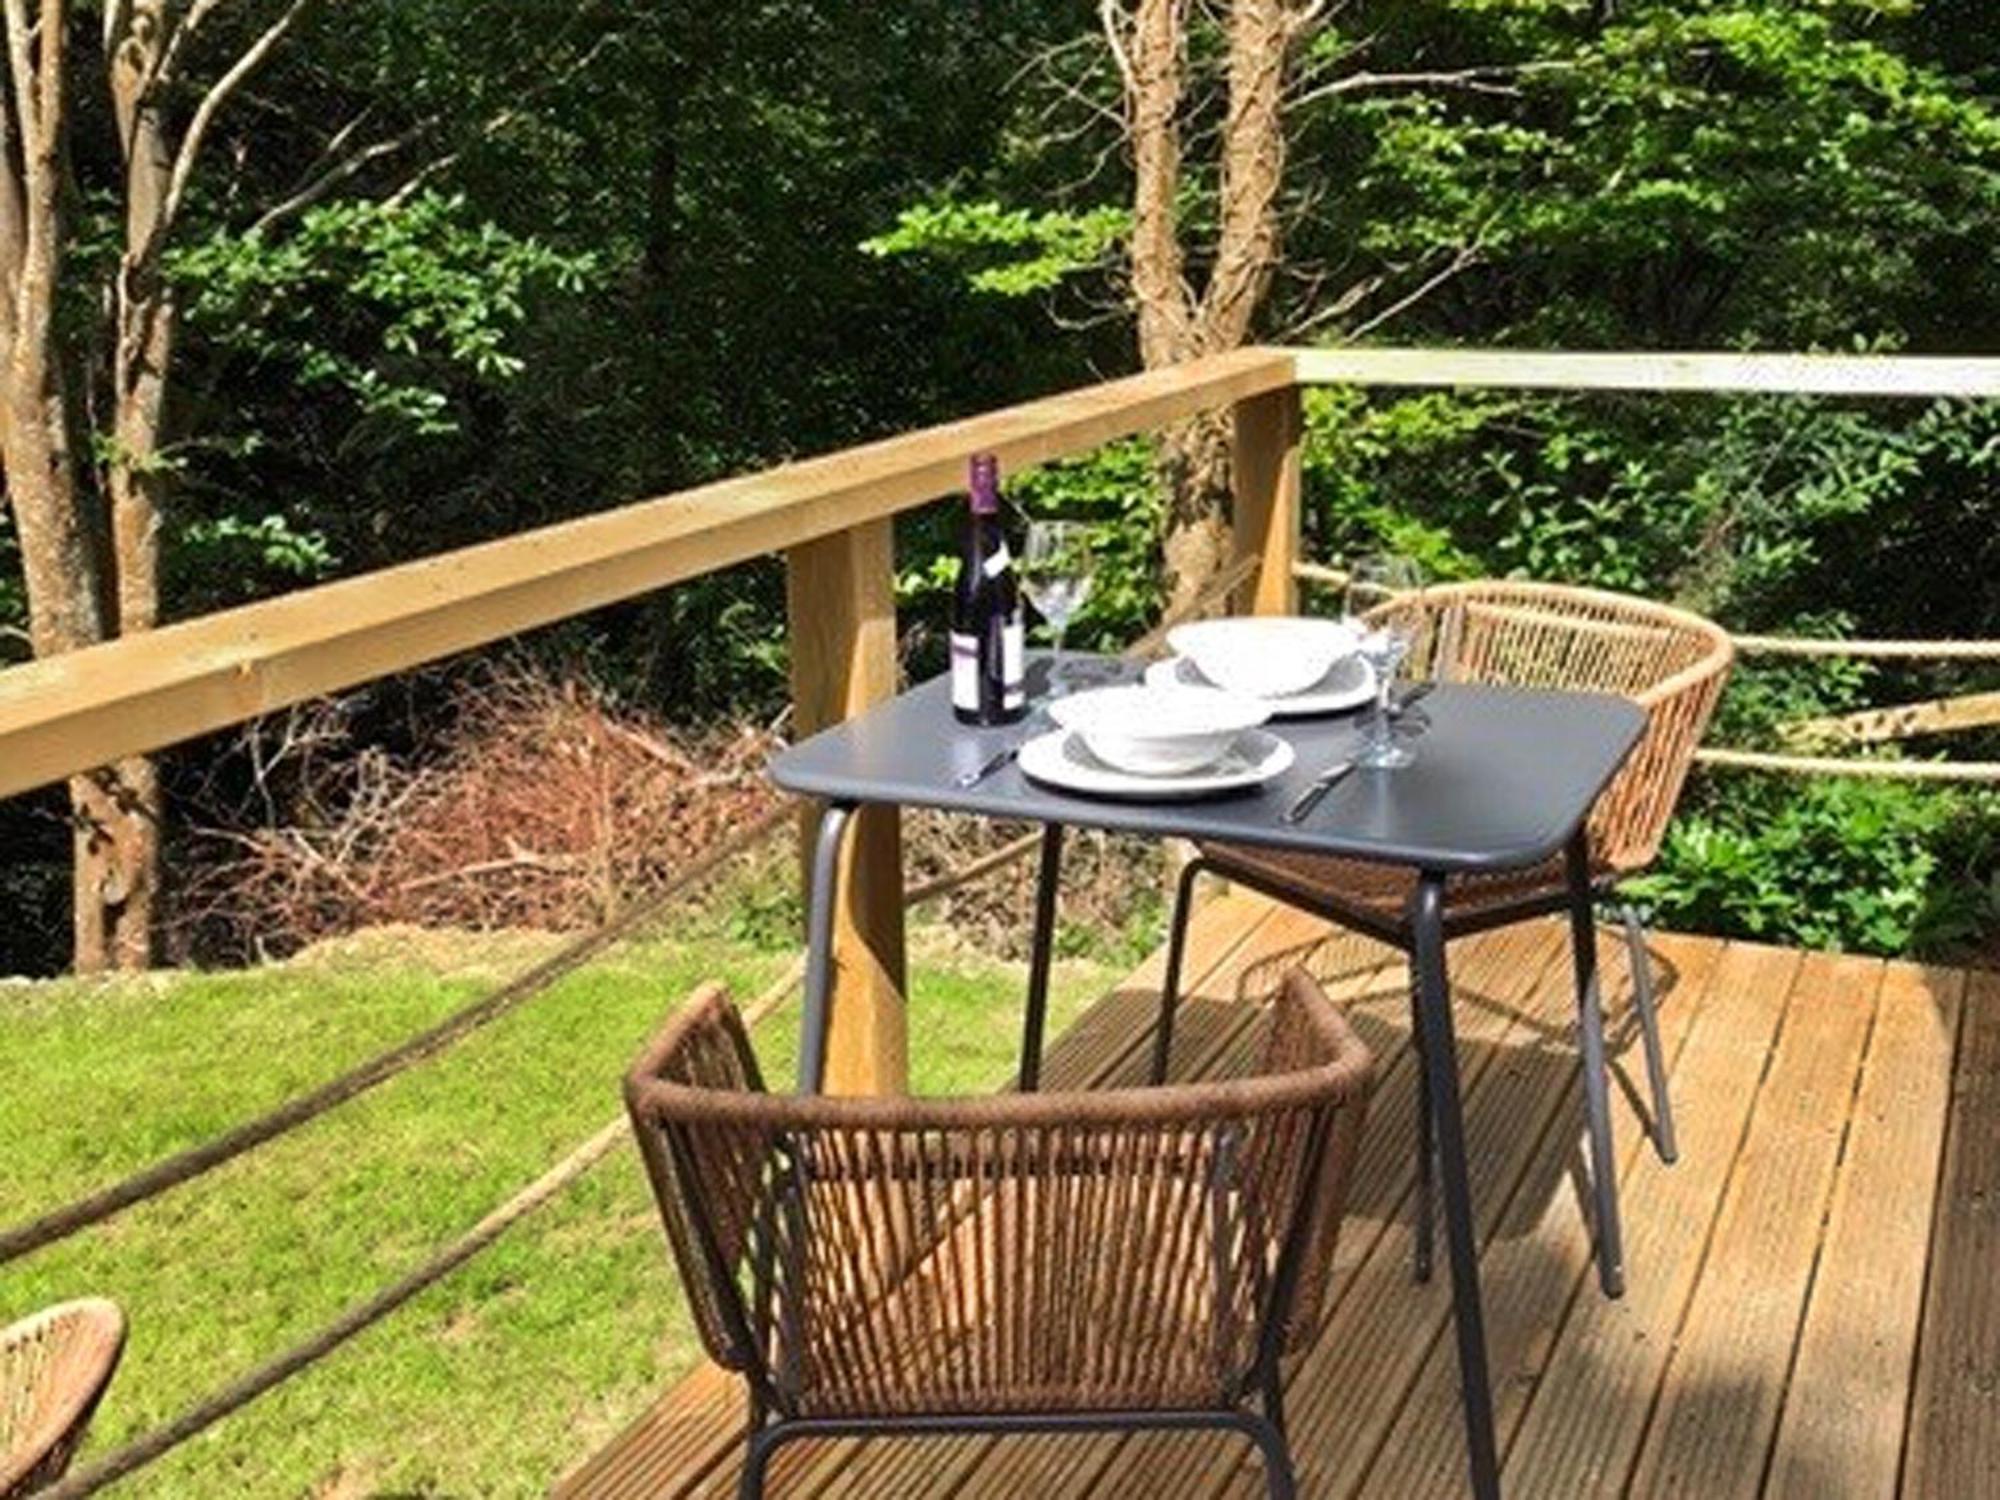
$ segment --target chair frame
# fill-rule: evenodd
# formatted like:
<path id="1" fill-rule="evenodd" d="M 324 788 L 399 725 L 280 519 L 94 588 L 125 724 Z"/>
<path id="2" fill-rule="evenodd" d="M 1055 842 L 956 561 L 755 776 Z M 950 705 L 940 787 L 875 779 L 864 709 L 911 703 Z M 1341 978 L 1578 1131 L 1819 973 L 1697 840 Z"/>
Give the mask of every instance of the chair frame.
<path id="1" fill-rule="evenodd" d="M 743 1042 L 749 1091 L 726 1093 L 665 1080 L 660 1069 L 686 1027 L 722 1012 L 735 1025 L 735 1014 L 718 986 L 705 990 L 648 1050 L 626 1081 L 628 1107 L 663 1214 L 671 1200 L 685 1207 L 693 1243 L 684 1245 L 667 1225 L 684 1277 L 700 1276 L 720 1328 L 702 1330 L 717 1362 L 745 1377 L 750 1413 L 739 1497 L 762 1497 L 772 1459 L 788 1443 L 813 1439 L 949 1434 L 1235 1431 L 1251 1439 L 1263 1459 L 1272 1500 L 1294 1500 L 1298 1486 L 1285 1431 L 1281 1360 L 1300 1337 L 1295 1321 L 1308 1258 L 1334 1227 L 1324 1222 L 1320 1201 L 1340 1114 L 1351 1114 L 1334 1192 L 1342 1195 L 1373 1083 L 1373 1059 L 1308 979 L 1299 976 L 1337 1024 L 1340 1048 L 1333 1061 L 1300 1073 L 1161 1089 L 1003 1095 L 974 1101 L 766 1095 Z M 1275 1240 L 1277 1254 L 1248 1366 L 1229 1378 L 1217 1405 L 1063 1410 L 915 1410 L 894 1413 L 810 1414 L 789 1407 L 766 1348 L 776 1284 L 771 1265 L 771 1225 L 797 1191 L 797 1169 L 776 1172 L 752 1219 L 758 1227 L 742 1254 L 754 1259 L 756 1309 L 746 1302 L 724 1245 L 725 1234 L 706 1195 L 675 1192 L 669 1173 L 683 1183 L 702 1183 L 692 1131 L 705 1094 L 735 1122 L 778 1131 L 848 1128 L 935 1132 L 1116 1122 L 1189 1126 L 1276 1107 L 1310 1108 L 1295 1193 Z M 1316 1102 L 1301 1086 L 1317 1084 Z"/>
<path id="2" fill-rule="evenodd" d="M 1452 681 L 1456 608 L 1531 612 L 1554 603 L 1622 617 L 1595 625 L 1602 630 L 1660 630 L 1706 645 L 1698 658 L 1631 696 L 1648 715 L 1648 729 L 1632 756 L 1601 798 L 1585 838 L 1603 860 L 1590 874 L 1595 900 L 1616 901 L 1616 884 L 1654 858 L 1701 736 L 1727 681 L 1734 658 L 1733 641 L 1718 625 L 1689 612 L 1622 594 L 1560 585 L 1494 580 L 1442 586 L 1424 591 L 1419 652 L 1434 680 Z M 1167 1077 L 1195 881 L 1208 872 L 1389 944 L 1414 959 L 1415 923 L 1411 908 L 1393 917 L 1337 893 L 1287 881 L 1205 847 L 1183 867 L 1177 884 L 1152 1068 L 1155 1082 Z M 1634 980 L 1634 998 L 1653 1108 L 1649 1131 L 1660 1159 L 1672 1165 L 1679 1155 L 1652 972 L 1640 914 L 1630 902 L 1617 902 Z M 1446 940 L 1574 909 L 1574 896 L 1567 882 L 1559 882 L 1455 913 L 1447 898 L 1443 923 Z M 1434 1118 L 1427 1071 L 1420 1068 L 1416 1103 L 1418 1164 L 1414 1265 L 1418 1280 L 1429 1280 L 1434 1263 Z M 1600 1283 L 1608 1296 L 1623 1295 L 1623 1269 L 1615 1181 L 1594 1182 L 1598 1202 Z M 1593 1139 L 1609 1140 L 1609 1094 L 1603 1070 L 1586 1067 L 1586 1108 Z M 1601 1000 L 1595 978 L 1577 997 L 1580 1028 L 1587 1039 L 1601 1027 Z M 1411 1033 L 1420 1053 L 1423 1046 L 1413 970 Z M 1370 612 L 1375 619 L 1411 608 L 1398 600 Z M 1579 927 L 1573 941 L 1595 940 Z"/>

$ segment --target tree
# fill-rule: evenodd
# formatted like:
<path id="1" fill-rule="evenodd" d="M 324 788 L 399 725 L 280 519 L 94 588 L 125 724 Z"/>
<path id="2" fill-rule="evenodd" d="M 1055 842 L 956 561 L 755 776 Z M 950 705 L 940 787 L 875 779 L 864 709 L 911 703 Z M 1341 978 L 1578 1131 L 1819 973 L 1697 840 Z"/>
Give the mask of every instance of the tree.
<path id="1" fill-rule="evenodd" d="M 314 9 L 314 0 L 263 6 L 248 0 L 107 0 L 98 19 L 111 136 L 113 223 L 99 226 L 88 194 L 74 185 L 76 120 L 96 118 L 73 86 L 71 60 L 86 16 L 65 0 L 4 0 L 8 56 L 0 160 L 0 448 L 34 654 L 51 656 L 151 630 L 161 621 L 163 543 L 175 470 L 173 389 L 185 308 L 174 259 L 188 246 L 202 174 L 217 127 Z M 137 757 L 74 780 L 73 960 L 79 970 L 143 966 L 153 959 L 163 805 L 157 767 Z M 250 182 L 259 210 L 237 247 L 261 252 L 286 224 L 303 223 L 371 164 L 431 143 L 443 116 L 402 126 L 385 138 L 362 134 L 363 118 L 325 131 L 297 185 L 259 200 L 246 148 L 234 153 L 231 188 Z M 102 226 L 115 246 L 100 296 L 73 250 L 79 236 Z M 494 309 L 452 327 L 463 354 L 488 356 Z M 453 153 L 442 144 L 397 174 L 405 196 Z M 211 234 L 228 210 L 205 215 Z"/>

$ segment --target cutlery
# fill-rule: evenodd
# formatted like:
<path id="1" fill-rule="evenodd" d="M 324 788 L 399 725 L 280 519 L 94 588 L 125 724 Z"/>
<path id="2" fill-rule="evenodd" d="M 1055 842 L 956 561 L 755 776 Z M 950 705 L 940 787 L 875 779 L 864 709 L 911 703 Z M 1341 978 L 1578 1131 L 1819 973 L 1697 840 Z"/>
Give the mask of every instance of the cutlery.
<path id="1" fill-rule="evenodd" d="M 1025 737 L 997 751 L 978 766 L 957 775 L 954 779 L 954 787 L 961 790 L 969 789 L 1014 760 L 1018 755 Z"/>
<path id="2" fill-rule="evenodd" d="M 1282 816 L 1285 823 L 1294 824 L 1302 821 L 1316 807 L 1320 800 L 1354 769 L 1355 763 L 1352 758 L 1334 763 L 1319 773 Z"/>

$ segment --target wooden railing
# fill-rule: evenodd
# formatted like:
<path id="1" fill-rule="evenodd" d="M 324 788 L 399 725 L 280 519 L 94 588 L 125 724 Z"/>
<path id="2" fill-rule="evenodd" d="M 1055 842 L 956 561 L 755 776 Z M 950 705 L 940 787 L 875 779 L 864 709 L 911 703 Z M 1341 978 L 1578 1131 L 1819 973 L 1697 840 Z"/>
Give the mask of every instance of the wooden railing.
<path id="1" fill-rule="evenodd" d="M 1076 391 L 326 585 L 0 673 L 0 797 L 32 789 L 136 753 L 152 751 L 748 560 L 780 552 L 787 558 L 794 730 L 802 735 L 855 714 L 894 691 L 896 662 L 891 529 L 894 516 L 958 490 L 971 454 L 993 451 L 1008 470 L 1076 453 L 1203 412 L 1231 409 L 1235 429 L 1234 510 L 1240 610 L 1281 613 L 1294 607 L 1301 500 L 1301 387 L 1309 384 L 1917 397 L 2000 397 L 2000 358 L 1548 353 L 1515 351 L 1251 348 Z M 865 816 L 848 844 L 829 1082 L 838 1089 L 895 1089 L 903 1083 L 902 863 L 896 818 L 886 810 Z"/>

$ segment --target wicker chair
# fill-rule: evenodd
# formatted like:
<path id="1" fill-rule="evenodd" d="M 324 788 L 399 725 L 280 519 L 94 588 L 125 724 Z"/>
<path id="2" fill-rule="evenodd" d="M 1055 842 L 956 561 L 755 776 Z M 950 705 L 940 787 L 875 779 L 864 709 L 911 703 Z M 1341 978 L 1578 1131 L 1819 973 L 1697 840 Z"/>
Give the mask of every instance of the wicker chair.
<path id="1" fill-rule="evenodd" d="M 1696 749 L 1729 675 L 1734 652 L 1728 633 L 1701 617 L 1652 602 L 1601 591 L 1526 582 L 1484 581 L 1436 587 L 1373 611 L 1372 616 L 1411 615 L 1415 639 L 1408 669 L 1415 678 L 1615 693 L 1629 697 L 1647 711 L 1647 728 L 1629 759 L 1599 800 L 1588 825 L 1594 882 L 1601 896 L 1654 859 Z M 1182 873 L 1173 917 L 1154 1063 L 1155 1079 L 1166 1077 L 1189 907 L 1195 879 L 1207 870 L 1408 950 L 1413 942 L 1408 908 L 1418 882 L 1415 872 L 1338 858 L 1298 855 L 1233 845 L 1204 845 Z M 1447 887 L 1446 935 L 1459 936 L 1563 909 L 1569 901 L 1564 860 L 1560 855 L 1539 867 L 1495 876 L 1462 878 Z M 1671 1163 L 1677 1152 L 1643 929 L 1635 909 L 1622 906 L 1653 1108 L 1652 1136 L 1662 1158 Z M 1431 1118 L 1427 1090 L 1418 1089 L 1419 1193 L 1417 1199 L 1416 1270 L 1428 1278 L 1432 1261 Z M 1606 1292 L 1621 1290 L 1613 1254 L 1600 1258 Z M 1606 1109 L 1603 1089 L 1585 1090 L 1594 1117 Z"/>
<path id="2" fill-rule="evenodd" d="M 116 1305 L 100 1298 L 63 1303 L 0 1330 L 0 1500 L 16 1500 L 57 1481 L 67 1469 L 121 1357 L 125 1333 L 124 1318 Z"/>
<path id="3" fill-rule="evenodd" d="M 647 1049 L 626 1080 L 626 1103 L 701 1335 L 713 1358 L 748 1381 L 751 1417 L 740 1495 L 761 1496 L 772 1452 L 797 1438 L 950 1432 L 1198 1428 L 1242 1431 L 1260 1446 L 1274 1497 L 1296 1493 L 1283 1427 L 1279 1357 L 1313 1335 L 1373 1076 L 1373 1059 L 1315 984 L 1296 974 L 1281 989 L 1257 1076 L 1192 1086 L 946 1100 L 767 1095 L 739 1017 L 719 987 L 696 996 Z"/>

